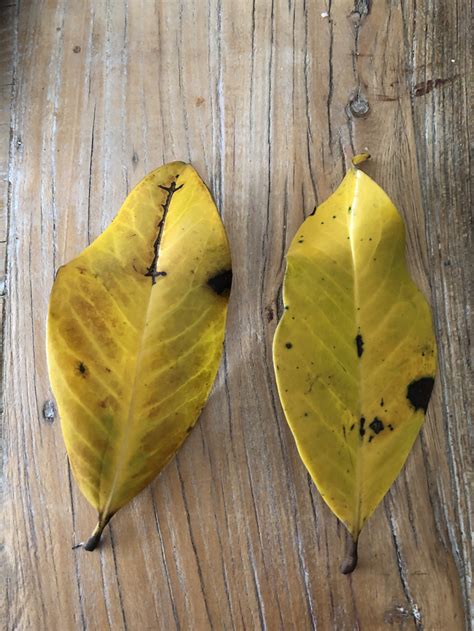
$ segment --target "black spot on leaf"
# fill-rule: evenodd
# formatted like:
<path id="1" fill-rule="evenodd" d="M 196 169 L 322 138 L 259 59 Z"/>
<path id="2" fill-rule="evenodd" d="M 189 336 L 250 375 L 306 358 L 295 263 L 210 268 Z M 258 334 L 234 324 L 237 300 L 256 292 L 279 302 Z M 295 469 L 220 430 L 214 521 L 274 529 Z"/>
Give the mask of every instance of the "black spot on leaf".
<path id="1" fill-rule="evenodd" d="M 372 431 L 376 434 L 384 430 L 384 425 L 382 421 L 377 417 L 375 417 L 369 426 Z"/>
<path id="2" fill-rule="evenodd" d="M 363 417 L 361 417 L 359 423 L 359 433 L 362 438 L 365 434 L 366 433 L 364 428 L 365 422 L 365 418 Z"/>
<path id="3" fill-rule="evenodd" d="M 364 344 L 362 336 L 359 334 L 358 334 L 355 339 L 357 350 L 357 354 L 359 358 L 362 356 L 363 352 L 363 348 Z"/>
<path id="4" fill-rule="evenodd" d="M 291 342 L 287 342 L 285 345 L 287 349 L 291 349 L 293 346 Z"/>
<path id="5" fill-rule="evenodd" d="M 82 376 L 85 378 L 88 376 L 88 372 L 89 372 L 87 367 L 81 360 L 77 365 L 77 372 Z"/>
<path id="6" fill-rule="evenodd" d="M 225 270 L 220 272 L 212 277 L 208 279 L 207 284 L 213 291 L 219 295 L 228 296 L 230 293 L 232 282 L 232 270 Z"/>
<path id="7" fill-rule="evenodd" d="M 410 383 L 407 388 L 407 398 L 415 410 L 423 409 L 426 414 L 428 405 L 434 385 L 434 381 L 433 377 L 424 377 Z"/>

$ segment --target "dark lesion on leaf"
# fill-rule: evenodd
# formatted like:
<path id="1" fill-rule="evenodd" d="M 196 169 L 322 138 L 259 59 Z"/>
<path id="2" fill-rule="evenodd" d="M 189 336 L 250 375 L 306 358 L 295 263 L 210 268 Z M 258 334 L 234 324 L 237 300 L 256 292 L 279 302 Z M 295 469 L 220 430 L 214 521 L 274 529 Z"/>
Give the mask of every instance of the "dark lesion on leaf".
<path id="1" fill-rule="evenodd" d="M 84 378 L 87 378 L 89 374 L 89 370 L 87 366 L 81 361 L 79 361 L 76 366 L 76 373 Z"/>
<path id="2" fill-rule="evenodd" d="M 167 192 L 167 196 L 165 201 L 162 205 L 163 210 L 163 214 L 158 226 L 158 233 L 154 245 L 154 255 L 151 264 L 148 268 L 144 276 L 150 276 L 152 279 L 152 285 L 156 284 L 156 278 L 160 276 L 167 276 L 166 272 L 161 272 L 157 270 L 160 247 L 165 223 L 170 206 L 173 195 L 180 189 L 184 186 L 183 185 L 177 186 L 175 181 L 168 187 L 159 184 L 159 188 Z"/>
<path id="3" fill-rule="evenodd" d="M 361 357 L 364 351 L 363 349 L 364 343 L 363 338 L 361 334 L 358 334 L 355 339 L 356 346 L 357 350 L 357 354 L 359 358 Z"/>
<path id="4" fill-rule="evenodd" d="M 382 421 L 377 417 L 375 417 L 371 423 L 369 425 L 370 429 L 375 433 L 373 434 L 378 434 L 382 431 L 384 430 L 384 425 Z"/>
<path id="5" fill-rule="evenodd" d="M 232 270 L 222 270 L 208 279 L 207 284 L 215 293 L 219 295 L 224 297 L 228 297 L 230 293 L 232 284 Z"/>
<path id="6" fill-rule="evenodd" d="M 359 423 L 359 433 L 362 439 L 366 432 L 366 431 L 364 427 L 366 418 L 362 417 L 361 416 Z"/>
<path id="7" fill-rule="evenodd" d="M 434 385 L 434 378 L 430 376 L 427 376 L 411 382 L 408 386 L 406 396 L 415 411 L 421 409 L 426 413 L 428 405 Z"/>

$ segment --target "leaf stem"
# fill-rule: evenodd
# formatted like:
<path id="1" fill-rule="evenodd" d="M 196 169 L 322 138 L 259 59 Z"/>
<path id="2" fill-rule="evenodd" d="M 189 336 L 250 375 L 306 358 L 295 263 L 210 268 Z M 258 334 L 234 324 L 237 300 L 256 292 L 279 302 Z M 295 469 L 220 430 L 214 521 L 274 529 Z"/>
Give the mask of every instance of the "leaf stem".
<path id="1" fill-rule="evenodd" d="M 355 569 L 357 565 L 358 559 L 358 538 L 354 539 L 351 535 L 348 536 L 346 557 L 340 566 L 340 570 L 342 574 L 348 574 L 352 573 Z"/>
<path id="2" fill-rule="evenodd" d="M 362 153 L 358 154 L 353 157 L 352 160 L 353 167 L 357 168 L 358 166 L 369 159 L 370 159 L 370 155 L 367 151 Z"/>
<path id="3" fill-rule="evenodd" d="M 99 515 L 99 520 L 96 527 L 93 532 L 90 538 L 83 544 L 83 548 L 87 551 L 91 551 L 95 550 L 99 543 L 102 535 L 103 531 L 109 522 L 113 514 L 109 514 L 104 520 Z"/>

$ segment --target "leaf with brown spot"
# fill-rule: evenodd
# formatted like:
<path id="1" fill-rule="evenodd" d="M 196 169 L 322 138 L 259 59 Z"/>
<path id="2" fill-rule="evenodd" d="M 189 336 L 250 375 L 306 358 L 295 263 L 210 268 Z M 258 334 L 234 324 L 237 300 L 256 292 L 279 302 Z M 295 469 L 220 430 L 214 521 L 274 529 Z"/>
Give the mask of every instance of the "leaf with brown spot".
<path id="1" fill-rule="evenodd" d="M 328 505 L 345 524 L 352 537 L 349 559 L 342 565 L 345 574 L 355 568 L 357 554 L 356 544 L 362 527 L 382 499 L 402 467 L 423 422 L 434 381 L 436 365 L 436 348 L 429 306 L 411 279 L 406 266 L 404 224 L 395 207 L 384 191 L 356 166 L 368 156 L 358 156 L 338 189 L 300 227 L 288 251 L 283 291 L 285 310 L 274 337 L 273 351 L 276 379 L 282 405 L 302 459 Z"/>
<path id="2" fill-rule="evenodd" d="M 113 222 L 88 248 L 59 270 L 51 294 L 48 319 L 48 362 L 50 378 L 60 414 L 63 433 L 74 476 L 83 494 L 98 511 L 98 526 L 84 548 L 94 549 L 105 526 L 113 515 L 147 485 L 175 454 L 189 433 L 207 399 L 215 378 L 222 351 L 228 299 L 232 273 L 229 247 L 224 228 L 210 193 L 192 166 L 176 161 L 151 172 L 132 190 Z"/>

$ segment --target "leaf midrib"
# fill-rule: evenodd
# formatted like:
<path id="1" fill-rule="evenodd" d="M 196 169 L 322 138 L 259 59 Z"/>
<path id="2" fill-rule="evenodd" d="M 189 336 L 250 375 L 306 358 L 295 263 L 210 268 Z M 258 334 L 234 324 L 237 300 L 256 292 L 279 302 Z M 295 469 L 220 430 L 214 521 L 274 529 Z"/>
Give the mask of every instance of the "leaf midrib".
<path id="1" fill-rule="evenodd" d="M 181 189 L 183 185 L 172 189 L 159 185 L 162 189 L 168 191 L 168 197 L 164 204 L 162 204 L 163 211 L 157 227 L 157 236 L 154 242 L 154 256 L 146 275 L 151 277 L 146 311 L 142 329 L 138 344 L 138 351 L 136 357 L 134 368 L 134 375 L 131 389 L 127 420 L 120 443 L 118 459 L 117 457 L 114 478 L 104 508 L 100 513 L 101 522 L 110 518 L 109 512 L 124 465 L 130 431 L 132 424 L 133 416 L 135 409 L 135 404 L 138 388 L 138 374 L 145 346 L 144 343 L 147 329 L 147 325 L 150 320 L 151 307 L 152 303 L 151 297 L 156 284 L 156 279 L 162 240 L 164 234 L 166 219 L 170 210 L 172 201 L 174 194 L 177 190 Z M 176 185 L 175 180 L 170 186 Z M 100 501 L 100 491 L 99 493 L 99 503 Z"/>
<path id="2" fill-rule="evenodd" d="M 359 332 L 360 320 L 357 309 L 359 302 L 359 292 L 357 278 L 357 272 L 355 244 L 353 236 L 355 229 L 355 218 L 358 208 L 358 191 L 360 183 L 360 172 L 354 165 L 351 169 L 354 180 L 354 185 L 352 193 L 351 210 L 349 222 L 349 241 L 351 249 L 353 276 L 354 314 L 354 319 L 356 326 L 356 336 Z M 361 457 L 362 453 L 361 446 L 361 442 L 359 439 L 356 449 L 355 484 L 356 495 L 354 506 L 354 531 L 357 537 L 360 530 L 361 496 Z M 361 375 L 361 358 L 357 357 L 358 389 L 357 393 L 358 399 L 359 423 L 362 412 L 361 409 L 361 386 L 362 382 Z"/>

